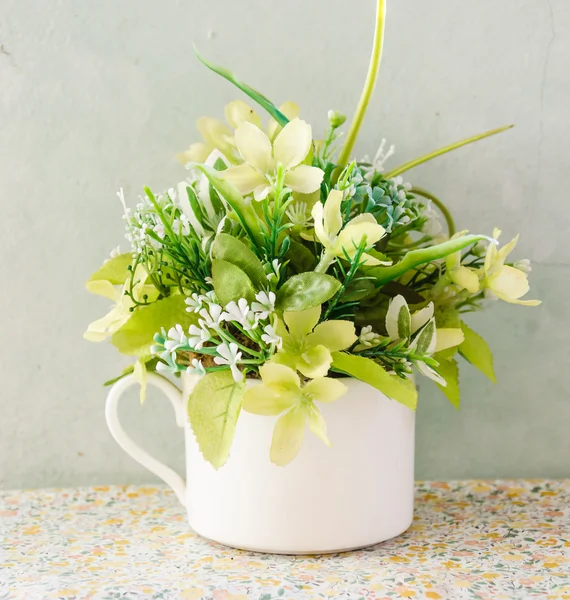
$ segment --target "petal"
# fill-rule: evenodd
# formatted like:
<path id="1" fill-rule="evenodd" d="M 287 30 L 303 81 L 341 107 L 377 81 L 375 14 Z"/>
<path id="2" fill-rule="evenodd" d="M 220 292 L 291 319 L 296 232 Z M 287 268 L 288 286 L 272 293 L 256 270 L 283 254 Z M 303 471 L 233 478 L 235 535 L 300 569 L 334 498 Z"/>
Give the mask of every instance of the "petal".
<path id="1" fill-rule="evenodd" d="M 411 315 L 411 332 L 413 333 L 419 329 L 433 317 L 434 313 L 434 305 L 431 301 L 427 306 L 422 309 L 417 311 Z"/>
<path id="2" fill-rule="evenodd" d="M 503 266 L 506 258 L 512 251 L 515 247 L 519 239 L 518 233 L 512 240 L 500 249 L 497 252 L 494 266 L 501 267 Z"/>
<path id="3" fill-rule="evenodd" d="M 436 328 L 436 343 L 434 352 L 438 352 L 450 348 L 460 345 L 464 341 L 465 337 L 463 331 L 458 328 Z"/>
<path id="4" fill-rule="evenodd" d="M 283 318 L 291 335 L 295 337 L 304 337 L 312 331 L 319 321 L 321 313 L 321 305 L 316 306 L 316 307 L 302 311 L 294 312 L 283 312 Z"/>
<path id="5" fill-rule="evenodd" d="M 270 389 L 264 385 L 254 385 L 247 389 L 243 397 L 243 409 L 247 412 L 259 415 L 268 416 L 272 416 L 280 414 L 293 406 L 297 403 L 297 399 L 295 395 L 288 392 L 280 394 Z"/>
<path id="6" fill-rule="evenodd" d="M 320 410 L 313 404 L 311 403 L 308 410 L 308 423 L 310 431 L 320 439 L 328 446 L 331 445 L 327 435 L 327 431 L 326 424 Z"/>
<path id="7" fill-rule="evenodd" d="M 324 206 L 324 226 L 327 236 L 332 239 L 337 236 L 343 225 L 343 221 L 341 211 L 341 205 L 343 198 L 343 193 L 338 190 L 332 190 L 329 194 Z"/>
<path id="8" fill-rule="evenodd" d="M 209 146 L 202 142 L 198 142 L 192 144 L 183 152 L 176 154 L 177 159 L 183 166 L 190 162 L 204 162 L 207 158 L 210 153 L 211 149 Z"/>
<path id="9" fill-rule="evenodd" d="M 268 196 L 271 191 L 272 187 L 266 184 L 265 185 L 261 185 L 257 187 L 253 190 L 254 198 L 257 201 L 262 201 Z"/>
<path id="10" fill-rule="evenodd" d="M 416 366 L 421 373 L 425 376 L 442 386 L 445 387 L 447 386 L 447 382 L 433 369 L 424 363 L 425 362 L 417 361 Z"/>
<path id="11" fill-rule="evenodd" d="M 369 213 L 363 213 L 359 215 L 358 215 L 351 220 L 349 224 L 368 223 L 377 224 L 377 222 L 373 215 Z"/>
<path id="12" fill-rule="evenodd" d="M 285 170 L 289 170 L 298 165 L 305 159 L 311 147 L 312 139 L 311 125 L 302 120 L 295 118 L 285 125 L 281 131 L 277 136 L 273 144 L 273 156 L 276 162 L 282 164 Z"/>
<path id="13" fill-rule="evenodd" d="M 474 294 L 478 292 L 480 288 L 479 283 L 479 279 L 476 272 L 464 266 L 459 266 L 459 267 L 449 272 L 449 276 L 451 280 L 472 294 Z"/>
<path id="14" fill-rule="evenodd" d="M 235 132 L 235 138 L 238 150 L 240 154 L 246 163 L 260 172 L 265 174 L 272 170 L 272 158 L 271 154 L 272 150 L 271 143 L 264 132 L 253 124 L 245 121 Z"/>
<path id="15" fill-rule="evenodd" d="M 299 377 L 293 369 L 287 366 L 269 361 L 260 367 L 259 371 L 265 386 L 268 386 L 272 389 L 288 389 L 294 391 L 300 389 L 300 381 Z"/>
<path id="16" fill-rule="evenodd" d="M 390 303 L 386 316 L 386 321 L 385 321 L 387 333 L 392 340 L 397 340 L 409 336 L 411 329 L 411 318 L 409 314 L 409 309 L 406 301 L 402 295 L 397 295 Z"/>
<path id="17" fill-rule="evenodd" d="M 314 332 L 308 336 L 308 342 L 311 346 L 322 345 L 332 352 L 340 351 L 346 349 L 356 342 L 358 338 L 355 333 L 355 328 L 352 322 L 340 320 L 330 320 L 319 324 L 314 330 Z"/>
<path id="18" fill-rule="evenodd" d="M 342 248 L 346 248 L 349 252 L 361 245 L 364 240 L 367 248 L 372 246 L 385 235 L 385 231 L 382 225 L 363 222 L 354 224 L 351 221 L 340 233 L 334 245 L 337 256 L 343 256 Z"/>
<path id="19" fill-rule="evenodd" d="M 291 101 L 287 101 L 279 107 L 279 111 L 290 121 L 298 117 L 300 112 L 300 110 L 297 104 Z M 267 132 L 270 139 L 274 140 L 278 133 L 281 131 L 282 127 L 272 118 L 270 118 L 268 124 Z"/>
<path id="20" fill-rule="evenodd" d="M 200 117 L 197 121 L 197 127 L 206 144 L 212 147 L 218 148 L 223 152 L 230 155 L 232 151 L 232 142 L 233 136 L 229 129 L 225 126 L 223 122 L 218 119 L 210 117 Z"/>
<path id="21" fill-rule="evenodd" d="M 324 209 L 323 204 L 318 200 L 313 207 L 311 212 L 314 222 L 314 226 L 315 234 L 320 243 L 327 247 L 330 245 L 330 241 L 327 236 L 325 232 L 324 225 Z"/>
<path id="22" fill-rule="evenodd" d="M 87 290 L 91 293 L 105 297 L 111 300 L 116 301 L 118 296 L 118 288 L 113 285 L 110 281 L 104 280 L 95 280 L 86 282 L 85 286 Z"/>
<path id="23" fill-rule="evenodd" d="M 523 296 L 528 292 L 530 288 L 526 274 L 518 269 L 510 266 L 503 266 L 500 271 L 488 279 L 488 283 L 491 290 L 501 297 L 507 297 L 511 299 L 517 299 Z"/>
<path id="24" fill-rule="evenodd" d="M 261 128 L 261 122 L 260 118 L 254 110 L 246 103 L 240 100 L 236 100 L 227 104 L 224 111 L 227 122 L 235 129 L 241 126 L 245 122 L 249 122 Z"/>
<path id="25" fill-rule="evenodd" d="M 293 460 L 299 452 L 303 440 L 306 420 L 306 412 L 302 407 L 298 406 L 291 409 L 277 421 L 273 434 L 270 452 L 271 461 L 278 466 L 284 466 Z"/>
<path id="26" fill-rule="evenodd" d="M 318 377 L 307 383 L 303 389 L 303 394 L 307 396 L 314 401 L 329 403 L 337 400 L 345 394 L 347 390 L 347 386 L 338 379 L 335 379 L 327 377 Z"/>
<path id="27" fill-rule="evenodd" d="M 300 193 L 309 194 L 318 190 L 324 177 L 324 173 L 320 168 L 306 165 L 300 165 L 286 172 L 284 180 L 285 185 L 292 190 Z"/>
<path id="28" fill-rule="evenodd" d="M 360 264 L 367 266 L 379 266 L 377 265 L 389 266 L 393 264 L 391 260 L 381 260 L 364 252 L 361 256 L 361 260 Z M 356 250 L 353 250 L 353 252 L 348 252 L 349 257 L 356 255 Z"/>
<path id="29" fill-rule="evenodd" d="M 321 377 L 325 376 L 328 372 L 332 363 L 332 356 L 329 350 L 324 345 L 318 345 L 309 349 L 300 356 L 297 360 L 297 370 L 307 377 L 310 378 Z"/>
<path id="30" fill-rule="evenodd" d="M 224 170 L 222 177 L 237 187 L 241 194 L 249 194 L 260 185 L 267 185 L 266 179 L 255 170 L 246 164 L 237 166 Z"/>

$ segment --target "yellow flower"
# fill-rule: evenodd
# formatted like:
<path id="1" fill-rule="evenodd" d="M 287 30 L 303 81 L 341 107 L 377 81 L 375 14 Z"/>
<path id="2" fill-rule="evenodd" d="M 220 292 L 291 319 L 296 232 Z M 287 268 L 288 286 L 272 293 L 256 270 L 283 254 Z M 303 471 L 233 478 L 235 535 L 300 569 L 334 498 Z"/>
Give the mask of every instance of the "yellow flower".
<path id="1" fill-rule="evenodd" d="M 284 322 L 279 320 L 276 326 L 276 333 L 282 340 L 282 347 L 273 358 L 275 362 L 286 365 L 292 369 L 301 372 L 304 376 L 312 378 L 326 375 L 332 362 L 331 352 L 345 350 L 357 341 L 354 324 L 348 321 L 338 320 L 325 321 L 317 325 L 321 314 L 321 306 L 306 310 L 295 312 L 284 312 L 283 316 Z"/>
<path id="2" fill-rule="evenodd" d="M 507 302 L 517 304 L 528 306 L 536 306 L 542 303 L 538 300 L 518 300 L 528 292 L 530 288 L 526 273 L 512 266 L 504 265 L 506 258 L 515 247 L 518 241 L 518 235 L 502 248 L 498 251 L 495 244 L 489 244 L 485 258 L 483 270 L 484 274 L 483 286 L 488 289 L 499 298 Z M 496 240 L 501 234 L 500 229 L 494 229 L 493 236 Z"/>
<path id="3" fill-rule="evenodd" d="M 342 191 L 332 189 L 324 205 L 320 202 L 316 202 L 312 210 L 312 214 L 314 221 L 314 233 L 319 242 L 323 245 L 326 254 L 330 257 L 343 257 L 347 255 L 352 258 L 357 252 L 361 244 L 365 241 L 367 249 L 371 247 L 385 235 L 385 229 L 377 223 L 374 217 L 368 213 L 360 214 L 343 227 L 343 220 L 341 210 L 341 205 L 343 198 Z M 362 258 L 366 265 L 390 264 L 363 253 Z"/>
<path id="4" fill-rule="evenodd" d="M 326 444 L 330 445 L 327 435 L 325 422 L 314 401 L 329 402 L 337 400 L 346 392 L 346 386 L 337 379 L 322 377 L 315 378 L 301 387 L 300 378 L 294 370 L 284 365 L 268 362 L 259 368 L 263 383 L 248 388 L 243 399 L 243 409 L 250 413 L 269 416 L 282 415 L 277 422 L 273 433 L 270 456 L 273 463 L 280 466 L 286 465 L 293 460 L 299 451 L 303 440 L 305 428 L 308 420 L 309 429 Z"/>
<path id="5" fill-rule="evenodd" d="M 475 271 L 461 264 L 461 251 L 449 255 L 446 259 L 446 274 L 449 280 L 453 283 L 473 294 L 477 293 L 480 288 L 478 275 Z M 451 239 L 455 239 L 461 237 L 467 233 L 467 229 L 453 235 Z"/>
<path id="6" fill-rule="evenodd" d="M 324 173 L 320 168 L 301 164 L 310 152 L 312 141 L 311 126 L 297 117 L 286 124 L 273 141 L 257 126 L 249 122 L 244 122 L 236 129 L 235 136 L 236 145 L 244 164 L 223 171 L 223 177 L 232 183 L 245 195 L 253 192 L 255 200 L 263 200 L 271 191 L 280 170 L 284 177 L 283 182 L 286 187 L 297 192 L 309 194 L 319 189 Z"/>

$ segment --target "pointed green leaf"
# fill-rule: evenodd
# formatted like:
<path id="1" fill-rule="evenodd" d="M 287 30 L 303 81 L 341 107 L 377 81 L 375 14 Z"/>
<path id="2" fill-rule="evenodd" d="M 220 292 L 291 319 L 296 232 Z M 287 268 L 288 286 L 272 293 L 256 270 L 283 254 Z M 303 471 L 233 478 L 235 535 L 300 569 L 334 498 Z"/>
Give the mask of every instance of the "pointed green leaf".
<path id="1" fill-rule="evenodd" d="M 341 285 L 339 281 L 333 277 L 325 274 L 313 272 L 306 272 L 295 275 L 288 279 L 282 287 L 277 291 L 276 307 L 281 310 L 291 312 L 306 310 L 322 304 L 328 300 L 340 289 Z"/>
<path id="2" fill-rule="evenodd" d="M 245 382 L 235 382 L 229 369 L 209 373 L 200 378 L 190 395 L 187 408 L 190 424 L 204 458 L 216 469 L 221 468 L 228 459 L 237 421 L 241 410 L 242 400 L 246 387 Z"/>
<path id="3" fill-rule="evenodd" d="M 220 302 L 224 307 L 231 301 L 237 301 L 241 298 L 245 298 L 249 302 L 253 302 L 255 295 L 255 290 L 251 280 L 244 271 L 237 266 L 227 261 L 215 258 L 212 262 L 212 275 L 214 290 Z"/>
<path id="4" fill-rule="evenodd" d="M 104 296 L 113 299 L 116 295 L 114 285 L 123 285 L 129 276 L 129 272 L 128 268 L 133 262 L 133 258 L 132 253 L 123 253 L 106 261 L 90 278 L 85 284 L 88 291 L 95 294 Z"/>
<path id="5" fill-rule="evenodd" d="M 111 341 L 121 353 L 132 356 L 145 356 L 150 355 L 150 348 L 153 343 L 153 336 L 163 327 L 167 330 L 179 323 L 185 329 L 197 322 L 197 315 L 187 312 L 184 297 L 178 294 L 157 301 L 151 304 L 137 308 L 126 323 L 113 334 Z"/>
<path id="6" fill-rule="evenodd" d="M 512 128 L 515 125 L 512 124 L 505 126 L 482 133 L 451 144 L 442 148 L 412 160 L 396 168 L 385 174 L 386 179 L 392 178 L 414 167 L 431 160 L 446 153 L 453 151 L 463 146 L 470 144 L 488 137 L 502 132 Z"/>
<path id="7" fill-rule="evenodd" d="M 256 290 L 262 289 L 267 283 L 267 278 L 261 262 L 251 249 L 244 243 L 240 240 L 226 233 L 222 233 L 217 235 L 212 248 L 212 255 L 214 259 L 221 259 L 236 265 L 248 275 Z"/>
<path id="8" fill-rule="evenodd" d="M 448 385 L 444 386 L 437 384 L 438 386 L 444 394 L 458 410 L 460 407 L 460 393 L 458 367 L 457 362 L 453 359 L 443 359 L 436 354 L 434 358 L 439 361 L 439 366 L 435 369 Z"/>
<path id="9" fill-rule="evenodd" d="M 281 126 L 285 126 L 289 121 L 285 115 L 279 111 L 277 107 L 267 98 L 259 92 L 240 80 L 228 69 L 224 67 L 216 65 L 212 63 L 200 55 L 198 51 L 194 49 L 199 60 L 207 67 L 214 72 L 230 82 L 247 95 L 269 113 Z"/>
<path id="10" fill-rule="evenodd" d="M 417 390 L 411 381 L 402 379 L 394 375 L 388 374 L 381 366 L 371 359 L 341 352 L 332 352 L 333 360 L 332 366 L 336 369 L 346 374 L 362 381 L 374 387 L 390 398 L 399 402 L 411 409 L 415 410 L 417 406 Z"/>
<path id="11" fill-rule="evenodd" d="M 434 261 L 449 255 L 481 240 L 488 240 L 495 243 L 495 240 L 484 235 L 465 235 L 434 246 L 413 250 L 407 253 L 403 259 L 398 263 L 394 265 L 386 267 L 382 266 L 372 268 L 367 272 L 367 276 L 375 277 L 377 286 L 382 285 L 399 277 L 409 270 L 416 266 Z"/>
<path id="12" fill-rule="evenodd" d="M 423 355 L 430 352 L 433 352 L 430 347 L 432 346 L 436 332 L 435 320 L 432 317 L 427 323 L 421 330 L 417 338 L 417 341 L 415 351 L 418 355 Z"/>
<path id="13" fill-rule="evenodd" d="M 460 354 L 469 362 L 479 370 L 494 383 L 496 383 L 496 379 L 493 366 L 493 359 L 492 354 L 485 340 L 475 332 L 468 327 L 465 323 L 461 322 L 461 328 L 465 337 L 464 341 L 460 344 L 459 349 Z"/>
<path id="14" fill-rule="evenodd" d="M 290 238 L 290 246 L 284 258 L 294 267 L 296 271 L 300 273 L 314 270 L 318 262 L 312 251 L 305 246 L 305 245 Z"/>

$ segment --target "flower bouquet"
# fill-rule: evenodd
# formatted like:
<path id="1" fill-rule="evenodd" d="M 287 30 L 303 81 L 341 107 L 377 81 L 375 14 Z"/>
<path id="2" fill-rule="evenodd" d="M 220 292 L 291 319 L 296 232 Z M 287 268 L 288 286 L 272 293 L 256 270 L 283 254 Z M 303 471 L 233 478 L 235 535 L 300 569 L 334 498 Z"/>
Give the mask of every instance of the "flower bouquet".
<path id="1" fill-rule="evenodd" d="M 116 302 L 108 315 L 90 324 L 84 336 L 93 342 L 109 338 L 118 350 L 136 360 L 120 377 L 133 373 L 145 393 L 147 374 L 152 371 L 193 378 L 187 405 L 189 423 L 203 457 L 217 470 L 229 459 L 235 428 L 243 412 L 273 418 L 274 430 L 268 454 L 274 465 L 288 465 L 300 452 L 306 427 L 328 446 L 327 424 L 319 407 L 344 400 L 347 378 L 359 380 L 413 411 L 418 400 L 414 380 L 421 376 L 433 379 L 450 401 L 459 408 L 458 364 L 463 359 L 494 381 L 492 357 L 486 342 L 463 322 L 464 314 L 485 308 L 491 298 L 532 307 L 540 302 L 520 299 L 528 292 L 529 261 L 509 259 L 518 238 L 499 248 L 497 228 L 489 235 L 456 231 L 453 219 L 443 203 L 431 193 L 404 180 L 401 176 L 416 166 L 452 150 L 508 129 L 504 127 L 460 141 L 399 166 L 384 168 L 394 149 L 383 142 L 375 158 L 354 159 L 353 148 L 374 87 L 382 50 L 386 6 L 379 0 L 372 56 L 364 90 L 346 136 L 340 134 L 346 118 L 337 111 L 328 111 L 328 130 L 316 138 L 297 105 L 289 101 L 279 107 L 225 69 L 198 57 L 206 66 L 238 87 L 255 105 L 237 99 L 225 107 L 226 124 L 216 118 L 202 117 L 196 122 L 202 139 L 177 156 L 188 170 L 188 177 L 166 192 L 156 193 L 147 188 L 132 210 L 120 190 L 129 251 L 115 254 L 88 280 L 87 289 Z"/>

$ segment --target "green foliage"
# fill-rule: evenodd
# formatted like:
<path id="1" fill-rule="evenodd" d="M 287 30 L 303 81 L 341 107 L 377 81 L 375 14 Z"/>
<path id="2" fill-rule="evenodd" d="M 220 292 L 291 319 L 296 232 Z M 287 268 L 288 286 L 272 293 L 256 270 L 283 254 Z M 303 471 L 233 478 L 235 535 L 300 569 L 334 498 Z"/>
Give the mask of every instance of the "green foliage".
<path id="1" fill-rule="evenodd" d="M 496 377 L 494 371 L 492 354 L 487 344 L 484 339 L 462 322 L 461 327 L 465 337 L 464 341 L 459 347 L 460 354 L 494 383 L 496 383 Z"/>
<path id="2" fill-rule="evenodd" d="M 214 64 L 204 58 L 195 50 L 198 58 L 204 65 L 214 72 L 230 82 L 256 102 L 270 114 L 282 127 L 288 123 L 288 119 L 277 108 L 272 102 L 259 92 L 255 90 L 248 85 L 241 81 L 228 69 Z"/>
<path id="3" fill-rule="evenodd" d="M 250 302 L 254 301 L 255 291 L 252 281 L 244 271 L 234 264 L 225 260 L 217 259 L 212 260 L 212 274 L 214 289 L 219 300 L 223 307 L 230 302 L 245 298 Z"/>
<path id="4" fill-rule="evenodd" d="M 131 253 L 124 253 L 109 259 L 94 273 L 86 283 L 86 289 L 92 293 L 112 298 L 114 295 L 114 286 L 124 284 L 129 276 L 129 272 L 128 267 L 132 265 L 133 261 L 133 257 Z"/>
<path id="5" fill-rule="evenodd" d="M 184 297 L 180 295 L 174 295 L 141 307 L 134 311 L 128 321 L 114 333 L 111 339 L 112 343 L 121 353 L 132 356 L 147 356 L 151 354 L 150 349 L 153 343 L 153 335 L 163 327 L 167 330 L 178 323 L 187 329 L 189 325 L 197 323 L 197 316 L 186 311 Z"/>
<path id="6" fill-rule="evenodd" d="M 333 368 L 338 371 L 360 380 L 376 388 L 390 398 L 399 402 L 415 411 L 417 405 L 417 390 L 411 381 L 402 379 L 387 373 L 386 370 L 371 359 L 345 353 L 341 352 L 333 352 Z"/>
<path id="7" fill-rule="evenodd" d="M 292 265 L 297 273 L 301 273 L 314 270 L 317 265 L 318 261 L 313 252 L 302 243 L 294 240 L 290 240 L 289 248 L 284 258 Z"/>
<path id="8" fill-rule="evenodd" d="M 447 359 L 440 357 L 439 353 L 433 356 L 439 361 L 439 365 L 436 369 L 439 374 L 445 381 L 447 385 L 444 386 L 437 384 L 440 389 L 444 394 L 458 410 L 460 407 L 460 399 L 459 376 L 457 362 L 453 359 Z"/>
<path id="9" fill-rule="evenodd" d="M 267 278 L 262 263 L 252 251 L 240 240 L 228 234 L 220 233 L 216 238 L 212 247 L 212 255 L 214 259 L 220 259 L 229 262 L 238 267 L 248 276 L 256 290 L 262 289 L 267 283 Z"/>
<path id="10" fill-rule="evenodd" d="M 228 458 L 242 404 L 242 400 L 246 387 L 245 382 L 235 382 L 229 370 L 222 370 L 209 373 L 199 379 L 190 395 L 187 408 L 190 424 L 204 458 L 216 469 L 221 468 L 226 462 Z"/>
<path id="11" fill-rule="evenodd" d="M 333 277 L 325 274 L 313 272 L 307 272 L 294 275 L 288 279 L 284 285 L 278 291 L 277 296 L 276 307 L 281 310 L 291 312 L 306 310 L 315 307 L 324 303 L 332 297 L 340 288 L 340 282 Z"/>

